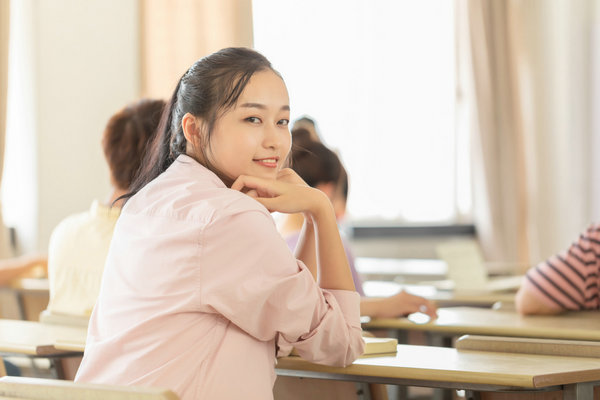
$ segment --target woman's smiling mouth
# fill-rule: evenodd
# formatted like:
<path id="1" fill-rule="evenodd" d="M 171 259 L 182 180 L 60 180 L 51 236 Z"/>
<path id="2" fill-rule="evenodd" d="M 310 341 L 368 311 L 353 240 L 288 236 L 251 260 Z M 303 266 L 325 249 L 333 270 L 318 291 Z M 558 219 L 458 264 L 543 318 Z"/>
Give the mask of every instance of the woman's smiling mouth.
<path id="1" fill-rule="evenodd" d="M 270 157 L 272 158 L 253 159 L 253 161 L 262 166 L 270 168 L 275 168 L 277 167 L 279 158 L 277 157 Z"/>

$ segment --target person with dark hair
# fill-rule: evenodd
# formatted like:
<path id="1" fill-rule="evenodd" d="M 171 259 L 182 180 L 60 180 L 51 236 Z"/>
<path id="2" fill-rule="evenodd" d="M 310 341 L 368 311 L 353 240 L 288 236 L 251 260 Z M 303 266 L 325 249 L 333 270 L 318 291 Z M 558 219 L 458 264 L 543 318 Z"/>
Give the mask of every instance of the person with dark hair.
<path id="1" fill-rule="evenodd" d="M 165 104 L 164 100 L 151 100 L 145 99 L 127 106 L 111 117 L 106 126 L 102 138 L 102 145 L 105 157 L 109 167 L 112 190 L 105 203 L 94 201 L 89 211 L 69 216 L 59 223 L 51 235 L 48 254 L 48 271 L 50 287 L 50 300 L 45 315 L 63 315 L 88 318 L 98 296 L 103 269 L 114 227 L 120 212 L 120 196 L 127 193 L 157 127 Z"/>
<path id="2" fill-rule="evenodd" d="M 106 263 L 100 294 L 90 320 L 84 356 L 75 381 L 110 384 L 159 386 L 171 389 L 182 399 L 273 399 L 274 369 L 278 345 L 295 347 L 301 356 L 313 362 L 341 366 L 349 365 L 365 350 L 360 327 L 359 304 L 330 201 L 323 193 L 306 185 L 292 170 L 285 167 L 290 145 L 288 92 L 283 80 L 264 56 L 248 48 L 226 48 L 196 61 L 181 78 L 171 98 L 152 149 L 128 195 L 116 227 Z M 303 213 L 308 217 L 296 260 L 278 232 L 270 212 Z"/>
<path id="3" fill-rule="evenodd" d="M 308 141 L 300 131 L 299 142 L 294 143 L 291 158 L 292 167 L 307 184 L 320 190 L 328 196 L 333 204 L 336 216 L 340 220 L 345 215 L 348 192 L 348 176 L 338 156 L 320 142 Z M 431 318 L 435 318 L 437 309 L 434 303 L 422 297 L 403 291 L 393 296 L 385 298 L 376 298 L 364 297 L 361 279 L 354 266 L 354 258 L 348 242 L 343 239 L 344 245 L 356 288 L 361 295 L 361 315 L 366 316 L 384 318 L 391 318 L 410 314 L 416 312 L 422 312 L 428 314 Z M 299 233 L 305 220 L 302 214 L 287 215 L 280 227 L 280 231 L 291 249 L 295 247 L 299 237 Z"/>
<path id="4" fill-rule="evenodd" d="M 292 129 L 292 133 L 298 130 L 303 130 L 308 132 L 310 137 L 310 141 L 322 142 L 317 127 L 315 120 L 310 117 L 305 115 L 301 117 L 294 121 Z"/>

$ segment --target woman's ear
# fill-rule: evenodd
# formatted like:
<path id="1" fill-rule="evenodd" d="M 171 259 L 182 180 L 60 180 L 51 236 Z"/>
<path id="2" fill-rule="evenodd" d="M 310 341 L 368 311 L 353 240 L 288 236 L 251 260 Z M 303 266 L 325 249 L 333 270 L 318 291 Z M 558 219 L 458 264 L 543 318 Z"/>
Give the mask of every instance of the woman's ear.
<path id="1" fill-rule="evenodd" d="M 188 143 L 195 145 L 201 143 L 202 137 L 202 123 L 200 119 L 196 117 L 189 113 L 186 113 L 183 117 L 181 122 L 184 135 Z"/>

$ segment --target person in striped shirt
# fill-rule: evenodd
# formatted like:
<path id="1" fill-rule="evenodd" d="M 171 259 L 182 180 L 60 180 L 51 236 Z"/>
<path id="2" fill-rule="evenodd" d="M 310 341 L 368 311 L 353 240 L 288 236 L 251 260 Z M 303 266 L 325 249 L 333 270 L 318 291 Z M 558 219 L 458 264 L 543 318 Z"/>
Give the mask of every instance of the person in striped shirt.
<path id="1" fill-rule="evenodd" d="M 592 224 L 566 251 L 552 257 L 529 270 L 516 296 L 516 308 L 522 314 L 557 314 L 565 311 L 576 310 L 596 310 L 600 308 L 599 290 L 600 254 L 600 224 Z"/>

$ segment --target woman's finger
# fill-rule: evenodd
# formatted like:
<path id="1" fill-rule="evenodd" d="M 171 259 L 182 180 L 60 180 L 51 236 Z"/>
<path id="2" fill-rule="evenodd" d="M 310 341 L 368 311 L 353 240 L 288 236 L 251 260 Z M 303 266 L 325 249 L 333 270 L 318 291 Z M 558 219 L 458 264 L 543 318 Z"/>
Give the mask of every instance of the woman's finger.
<path id="1" fill-rule="evenodd" d="M 240 191 L 244 188 L 256 189 L 264 185 L 266 181 L 264 179 L 252 176 L 246 175 L 240 175 L 234 182 L 231 187 L 232 189 Z"/>
<path id="2" fill-rule="evenodd" d="M 289 168 L 285 168 L 281 170 L 280 170 L 277 176 L 277 180 L 290 183 L 297 184 L 306 185 L 306 184 L 298 174 L 293 170 Z"/>
<path id="3" fill-rule="evenodd" d="M 277 209 L 276 200 L 275 198 L 261 197 L 254 197 L 255 199 L 256 200 L 260 203 L 270 212 L 281 211 Z"/>
<path id="4" fill-rule="evenodd" d="M 245 175 L 240 175 L 234 182 L 231 187 L 231 189 L 239 191 L 243 191 L 246 189 L 255 190 L 260 196 L 271 197 L 278 193 L 277 188 L 278 183 L 274 180 L 269 180 L 261 178 Z"/>

